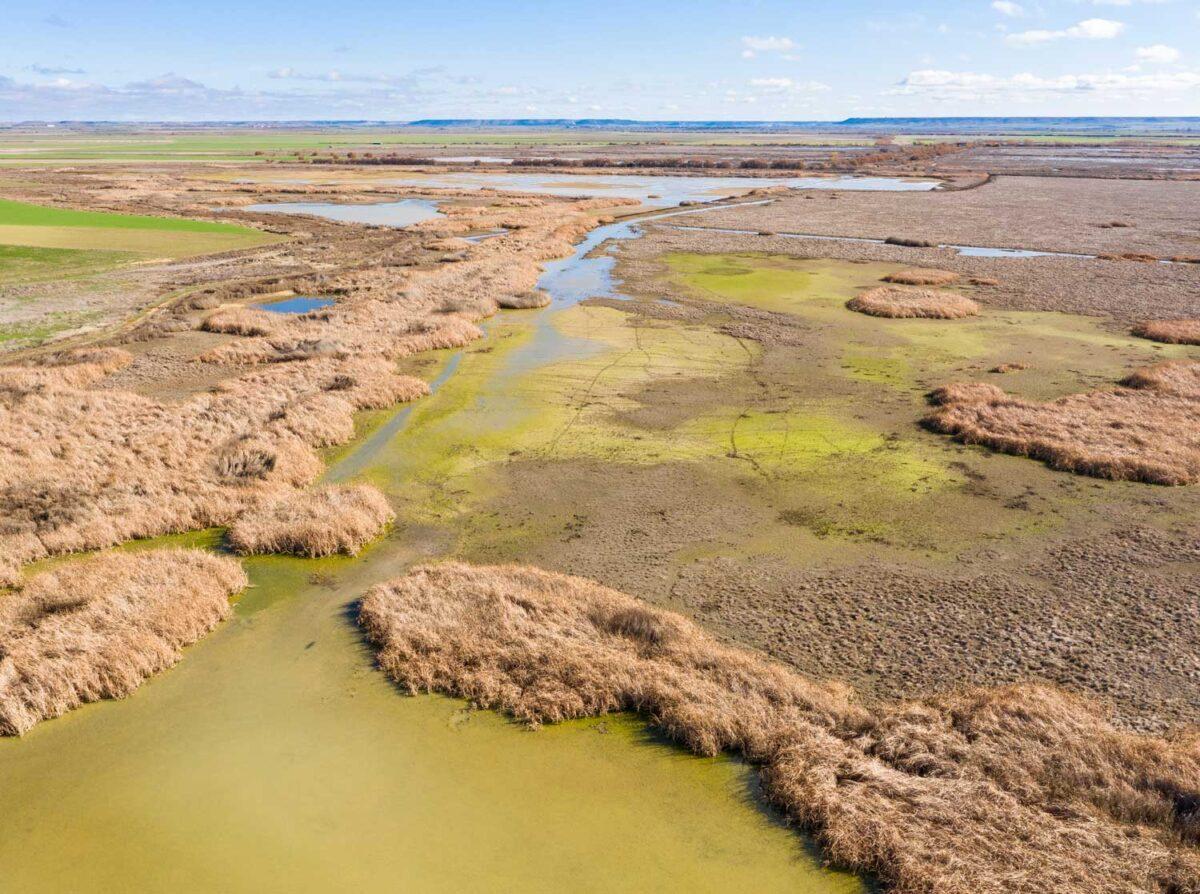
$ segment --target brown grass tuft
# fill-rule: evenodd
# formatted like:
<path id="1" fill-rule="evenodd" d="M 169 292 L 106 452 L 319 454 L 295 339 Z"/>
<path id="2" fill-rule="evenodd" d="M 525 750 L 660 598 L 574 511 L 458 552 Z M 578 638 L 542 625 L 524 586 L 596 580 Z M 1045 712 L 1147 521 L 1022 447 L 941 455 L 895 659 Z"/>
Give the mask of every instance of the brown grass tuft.
<path id="1" fill-rule="evenodd" d="M 941 286 L 957 281 L 960 277 L 959 273 L 931 268 L 910 268 L 883 277 L 882 281 L 895 284 L 918 286 Z"/>
<path id="2" fill-rule="evenodd" d="M 928 399 L 931 404 L 938 406 L 960 403 L 986 402 L 1005 399 L 1006 395 L 1004 391 L 996 386 L 989 383 L 979 382 L 963 383 L 959 382 L 946 384 L 931 391 L 928 395 Z"/>
<path id="3" fill-rule="evenodd" d="M 978 314 L 979 306 L 976 302 L 957 293 L 887 286 L 872 289 L 864 292 L 847 302 L 847 308 L 867 315 L 894 318 L 956 319 Z"/>
<path id="4" fill-rule="evenodd" d="M 276 332 L 282 323 L 278 315 L 265 310 L 235 306 L 218 309 L 203 319 L 201 327 L 204 331 L 245 336 L 267 336 Z"/>
<path id="5" fill-rule="evenodd" d="M 969 284 L 982 287 L 994 287 L 1000 285 L 1000 281 L 994 278 L 978 276 L 973 276 L 968 279 Z"/>
<path id="6" fill-rule="evenodd" d="M 76 561 L 33 577 L 15 592 L 0 595 L 0 735 L 21 735 L 42 720 L 58 716 L 84 703 L 127 696 L 146 679 L 178 662 L 183 648 L 197 641 L 230 613 L 229 598 L 247 586 L 247 578 L 237 561 L 195 550 L 172 550 L 132 553 L 106 553 Z"/>
<path id="7" fill-rule="evenodd" d="M 928 428 L 954 436 L 963 443 L 985 445 L 1004 452 L 1039 459 L 1058 469 L 1105 478 L 1171 485 L 1189 484 L 1200 480 L 1200 361 L 1174 361 L 1139 370 L 1124 379 L 1117 389 L 1078 394 L 1043 403 L 1012 397 L 989 385 L 946 386 L 941 406 L 923 420 Z M 948 389 L 969 388 L 963 397 Z"/>
<path id="8" fill-rule="evenodd" d="M 989 372 L 996 374 L 1001 374 L 1028 369 L 1028 365 L 1022 362 L 1005 362 L 990 368 Z"/>
<path id="9" fill-rule="evenodd" d="M 1174 320 L 1150 320 L 1135 325 L 1132 329 L 1132 335 L 1164 343 L 1179 344 L 1200 345 L 1200 320 L 1194 319 L 1176 319 Z"/>
<path id="10" fill-rule="evenodd" d="M 551 302 L 551 296 L 546 292 L 537 289 L 517 294 L 500 296 L 497 300 L 500 307 L 506 309 L 533 309 L 548 306 Z"/>
<path id="11" fill-rule="evenodd" d="M 689 621 L 585 580 L 518 567 L 480 567 L 452 564 L 422 567 L 367 592 L 359 618 L 387 675 L 411 692 L 446 692 L 535 724 L 624 710 L 638 711 L 678 742 L 702 756 L 735 751 L 761 767 L 767 795 L 815 835 L 833 862 L 878 876 L 888 890 L 908 894 L 1015 894 L 1194 891 L 1200 883 L 1200 861 L 1192 844 L 1200 751 L 1195 739 L 1168 741 L 1117 732 L 1091 704 L 1049 687 L 1027 685 L 964 692 L 913 702 L 865 708 L 841 685 L 813 682 L 758 656 L 723 646 Z"/>
<path id="12" fill-rule="evenodd" d="M 230 548 L 240 554 L 283 553 L 311 557 L 327 556 L 337 553 L 356 555 L 366 543 L 375 538 L 395 516 L 384 495 L 377 489 L 368 485 L 328 486 L 309 491 L 290 492 L 239 517 L 228 530 L 227 538 Z"/>

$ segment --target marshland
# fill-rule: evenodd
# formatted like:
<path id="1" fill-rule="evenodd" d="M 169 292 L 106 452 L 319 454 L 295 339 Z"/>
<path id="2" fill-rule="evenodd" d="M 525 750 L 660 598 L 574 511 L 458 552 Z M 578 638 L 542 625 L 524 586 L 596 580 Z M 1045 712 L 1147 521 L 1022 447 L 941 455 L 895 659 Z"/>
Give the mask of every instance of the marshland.
<path id="1" fill-rule="evenodd" d="M 1195 180 L 994 176 L 974 139 L 900 162 L 866 140 L 861 167 L 796 165 L 684 172 L 615 137 L 598 150 L 552 132 L 530 149 L 509 133 L 433 134 L 418 164 L 367 164 L 345 133 L 321 136 L 320 164 L 285 130 L 272 150 L 236 134 L 205 136 L 212 159 L 119 157 L 83 166 L 87 137 L 64 137 L 35 164 L 16 135 L 0 209 L 25 236 L 0 268 L 3 555 L 0 607 L 0 863 L 17 890 L 477 889 L 896 891 L 1192 891 L 1200 882 L 1197 842 L 1200 588 L 1200 385 L 1200 265 L 1106 259 L 1140 255 L 1166 260 L 1199 254 Z M 533 154 L 569 159 L 575 151 L 633 165 L 522 165 Z M 754 162 L 765 149 L 729 139 L 720 152 Z M 27 247 L 80 254 L 18 257 Z"/>

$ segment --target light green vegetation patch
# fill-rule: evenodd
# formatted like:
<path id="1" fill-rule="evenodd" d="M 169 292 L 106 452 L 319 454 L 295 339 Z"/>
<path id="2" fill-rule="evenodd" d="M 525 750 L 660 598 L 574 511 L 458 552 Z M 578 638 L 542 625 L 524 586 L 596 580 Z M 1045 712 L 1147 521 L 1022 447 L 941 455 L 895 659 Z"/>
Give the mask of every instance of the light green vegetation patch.
<path id="1" fill-rule="evenodd" d="M 109 229 L 146 229 L 185 232 L 229 233 L 244 233 L 248 229 L 235 224 L 187 219 L 69 209 L 25 203 L 0 198 L 0 226 L 95 227 Z"/>
<path id="2" fill-rule="evenodd" d="M 55 311 L 42 316 L 37 320 L 0 324 L 0 346 L 9 349 L 36 346 L 64 333 L 94 323 L 101 315 L 97 312 L 79 312 Z"/>
<path id="3" fill-rule="evenodd" d="M 1107 330 L 1097 318 L 1058 313 L 984 310 L 979 316 L 956 320 L 888 319 L 853 313 L 845 308 L 845 300 L 860 291 L 880 285 L 881 277 L 900 268 L 880 263 L 857 264 L 763 255 L 707 255 L 676 253 L 664 257 L 670 283 L 706 300 L 741 304 L 797 316 L 819 328 L 820 338 L 813 340 L 813 358 L 822 375 L 888 386 L 917 395 L 949 380 L 983 378 L 1025 397 L 1046 399 L 1115 382 L 1135 366 L 1192 355 L 1186 347 L 1156 345 L 1122 331 Z M 1026 363 L 1029 369 L 1000 376 L 987 374 L 992 367 L 1015 362 Z M 970 287 L 948 289 L 972 295 Z"/>
<path id="4" fill-rule="evenodd" d="M 74 249 L 83 251 L 124 252 L 147 257 L 176 258 L 246 248 L 277 241 L 280 237 L 230 223 L 56 208 L 0 199 L 0 245 L 55 249 Z M 58 255 L 59 260 L 67 260 L 68 255 Z M 71 275 L 70 270 L 64 270 L 62 276 Z"/>
<path id="5" fill-rule="evenodd" d="M 0 244 L 0 286 L 71 278 L 95 273 L 115 267 L 134 259 L 136 255 L 124 252 L 49 248 L 7 245 Z"/>

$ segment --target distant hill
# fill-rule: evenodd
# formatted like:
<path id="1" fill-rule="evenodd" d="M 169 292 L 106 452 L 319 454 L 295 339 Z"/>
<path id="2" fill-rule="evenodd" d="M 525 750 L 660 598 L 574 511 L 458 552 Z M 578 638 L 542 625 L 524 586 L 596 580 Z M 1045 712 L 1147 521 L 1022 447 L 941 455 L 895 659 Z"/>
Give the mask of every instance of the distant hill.
<path id="1" fill-rule="evenodd" d="M 424 119 L 408 122 L 408 127 L 477 129 L 506 128 L 637 130 L 679 130 L 810 131 L 884 132 L 996 135 L 1046 133 L 1109 135 L 1129 134 L 1200 134 L 1200 117 L 914 117 L 910 118 L 849 118 L 839 121 L 642 121 L 629 119 Z"/>

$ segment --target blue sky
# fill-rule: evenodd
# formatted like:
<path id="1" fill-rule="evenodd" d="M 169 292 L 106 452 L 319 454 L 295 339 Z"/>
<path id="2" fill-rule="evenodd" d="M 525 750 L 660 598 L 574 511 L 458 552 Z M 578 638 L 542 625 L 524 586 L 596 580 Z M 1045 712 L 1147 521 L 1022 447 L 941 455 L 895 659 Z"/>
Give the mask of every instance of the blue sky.
<path id="1" fill-rule="evenodd" d="M 1200 115 L 1200 5 L 1193 0 L 979 0 L 963 2 L 776 2 L 772 0 L 694 0 L 518 3 L 501 0 L 444 0 L 440 2 L 161 0 L 155 3 L 126 0 L 9 0 L 0 28 L 0 120 L 47 119 L 157 120 L 474 117 L 600 117 L 702 119 L 838 119 L 849 116 L 972 115 Z"/>

